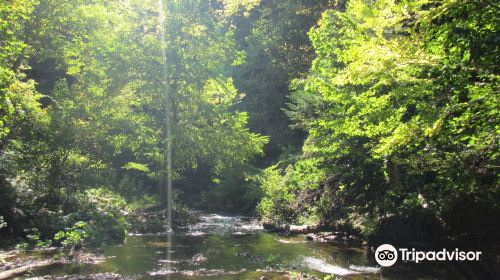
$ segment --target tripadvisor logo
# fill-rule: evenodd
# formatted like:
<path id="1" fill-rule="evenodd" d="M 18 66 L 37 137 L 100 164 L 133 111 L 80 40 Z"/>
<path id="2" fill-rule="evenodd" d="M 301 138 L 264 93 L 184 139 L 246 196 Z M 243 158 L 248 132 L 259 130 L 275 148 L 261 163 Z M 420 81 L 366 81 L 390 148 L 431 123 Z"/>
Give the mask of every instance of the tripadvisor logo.
<path id="1" fill-rule="evenodd" d="M 393 246 L 389 244 L 383 244 L 378 247 L 375 252 L 375 258 L 378 264 L 385 267 L 394 265 L 395 264 L 398 258 L 398 254 L 396 248 Z"/>
<path id="2" fill-rule="evenodd" d="M 378 247 L 375 252 L 375 259 L 378 264 L 385 267 L 391 266 L 395 264 L 399 258 L 403 261 L 409 261 L 417 263 L 424 261 L 479 261 L 480 259 L 481 251 L 462 251 L 458 249 L 452 250 L 443 249 L 438 251 L 416 251 L 414 248 L 410 250 L 406 248 L 399 248 L 399 252 L 395 247 L 389 244 L 383 244 Z"/>

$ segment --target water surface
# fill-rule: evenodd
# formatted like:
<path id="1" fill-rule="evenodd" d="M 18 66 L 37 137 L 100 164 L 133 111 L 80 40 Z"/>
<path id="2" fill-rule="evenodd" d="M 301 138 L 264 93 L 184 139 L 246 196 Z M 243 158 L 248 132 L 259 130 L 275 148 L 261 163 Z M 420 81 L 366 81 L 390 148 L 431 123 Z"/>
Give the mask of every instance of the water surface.
<path id="1" fill-rule="evenodd" d="M 62 265 L 36 273 L 41 275 L 87 274 L 105 272 L 111 272 L 135 279 L 258 279 L 262 276 L 272 279 L 286 279 L 286 271 L 303 272 L 317 276 L 321 279 L 332 273 L 344 279 L 444 279 L 446 274 L 402 266 L 400 270 L 382 271 L 376 264 L 365 248 L 359 247 L 352 247 L 337 243 L 320 243 L 306 241 L 304 236 L 289 237 L 263 232 L 261 226 L 244 217 L 231 217 L 212 214 L 201 215 L 202 221 L 173 233 L 170 245 L 165 234 L 148 234 L 127 236 L 124 245 L 104 247 L 106 261 L 97 265 L 79 264 Z"/>

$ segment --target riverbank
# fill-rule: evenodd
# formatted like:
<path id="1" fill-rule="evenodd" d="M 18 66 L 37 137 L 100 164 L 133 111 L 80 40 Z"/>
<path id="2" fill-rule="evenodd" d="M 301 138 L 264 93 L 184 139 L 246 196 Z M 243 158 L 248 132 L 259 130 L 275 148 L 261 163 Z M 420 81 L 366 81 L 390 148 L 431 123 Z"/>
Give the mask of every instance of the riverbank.
<path id="1" fill-rule="evenodd" d="M 262 227 L 267 231 L 281 235 L 287 236 L 296 235 L 305 235 L 306 240 L 310 241 L 326 243 L 331 242 L 341 242 L 350 245 L 356 246 L 367 245 L 367 242 L 363 239 L 361 235 L 354 232 L 340 231 L 329 228 L 322 227 L 314 225 L 304 225 L 282 224 L 279 225 L 274 223 L 264 222 Z"/>
<path id="2" fill-rule="evenodd" d="M 18 246 L 11 245 L 0 252 L 0 280 L 9 279 L 23 275 L 30 275 L 34 271 L 48 269 L 53 266 L 64 265 L 95 265 L 104 262 L 105 258 L 102 254 L 101 246 L 85 246 L 90 244 L 86 244 L 84 237 L 84 228 L 78 235 L 78 241 L 68 246 L 62 246 L 45 248 L 36 246 L 32 249 L 25 250 L 17 249 Z M 166 232 L 166 219 L 167 215 L 166 210 L 158 207 L 152 207 L 145 209 L 139 209 L 129 213 L 121 213 L 125 219 L 128 230 L 128 234 L 160 234 Z M 195 213 L 184 207 L 177 207 L 174 216 L 174 227 L 182 227 L 196 223 L 198 220 Z M 101 273 L 94 275 L 90 279 L 120 279 L 118 274 Z M 66 275 L 46 279 L 82 279 L 81 277 L 73 275 Z M 109 240 L 104 235 L 99 238 L 103 240 Z M 20 244 L 28 244 L 24 242 Z"/>
<path id="3" fill-rule="evenodd" d="M 82 264 L 95 265 L 104 262 L 105 258 L 99 251 L 83 250 L 69 250 L 59 247 L 51 247 L 51 248 L 31 250 L 27 251 L 12 250 L 10 251 L 0 251 L 0 280 L 11 279 L 23 275 L 28 275 L 37 270 L 46 269 L 52 266 L 72 264 Z"/>

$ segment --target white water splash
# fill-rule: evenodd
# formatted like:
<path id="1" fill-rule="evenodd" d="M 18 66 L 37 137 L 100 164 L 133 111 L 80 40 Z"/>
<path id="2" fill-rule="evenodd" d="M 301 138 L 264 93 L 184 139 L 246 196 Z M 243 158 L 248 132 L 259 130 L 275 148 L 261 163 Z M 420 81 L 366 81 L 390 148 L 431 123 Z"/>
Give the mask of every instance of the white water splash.
<path id="1" fill-rule="evenodd" d="M 188 226 L 188 231 L 184 235 L 191 236 L 197 236 L 210 235 L 214 234 L 221 235 L 229 234 L 232 235 L 245 235 L 257 233 L 263 229 L 261 224 L 251 218 L 247 217 L 237 216 L 223 216 L 216 214 L 204 214 L 200 213 L 199 216 L 201 220 L 200 222 Z"/>
<path id="2" fill-rule="evenodd" d="M 324 273 L 338 275 L 345 276 L 343 275 L 357 274 L 361 273 L 361 272 L 344 268 L 335 265 L 329 264 L 324 261 L 323 260 L 311 257 L 305 257 L 304 259 L 304 263 L 310 268 Z"/>
<path id="3" fill-rule="evenodd" d="M 358 271 L 362 273 L 379 273 L 381 269 L 380 267 L 361 266 L 357 265 L 350 265 L 349 268 L 353 270 Z"/>

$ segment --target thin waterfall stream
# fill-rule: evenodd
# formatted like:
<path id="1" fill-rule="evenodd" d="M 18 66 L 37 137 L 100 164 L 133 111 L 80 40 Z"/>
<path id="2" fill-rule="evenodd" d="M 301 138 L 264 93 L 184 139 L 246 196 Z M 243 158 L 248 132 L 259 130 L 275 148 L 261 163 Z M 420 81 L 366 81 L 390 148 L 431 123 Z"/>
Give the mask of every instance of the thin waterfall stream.
<path id="1" fill-rule="evenodd" d="M 168 79 L 167 50 L 165 44 L 166 44 L 165 25 L 165 12 L 163 0 L 158 0 L 159 18 L 159 25 L 163 64 L 163 76 L 164 90 L 165 130 L 166 142 L 164 155 L 165 153 L 166 168 L 164 168 L 165 175 L 164 173 L 165 180 L 163 180 L 166 188 L 167 218 L 166 237 L 167 235 L 167 264 L 170 265 L 171 256 L 172 238 L 173 231 L 172 228 L 172 176 L 171 178 L 172 170 L 171 124 L 170 109 Z M 171 274 L 167 274 L 168 279 Z"/>

